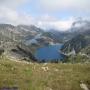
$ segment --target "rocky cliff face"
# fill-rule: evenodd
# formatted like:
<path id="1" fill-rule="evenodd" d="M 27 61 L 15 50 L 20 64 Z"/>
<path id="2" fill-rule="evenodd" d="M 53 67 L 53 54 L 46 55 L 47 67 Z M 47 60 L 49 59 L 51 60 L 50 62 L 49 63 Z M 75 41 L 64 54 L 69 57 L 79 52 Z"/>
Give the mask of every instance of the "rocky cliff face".
<path id="1" fill-rule="evenodd" d="M 73 51 L 73 50 L 77 53 L 78 53 L 83 49 L 89 46 L 90 44 L 90 30 L 88 30 L 86 31 L 81 34 L 76 35 L 75 37 L 68 41 L 64 43 L 63 48 L 62 46 L 62 51 L 65 53 L 69 53 Z"/>
<path id="2" fill-rule="evenodd" d="M 87 45 L 87 41 L 83 35 L 77 35 L 77 36 L 66 42 L 63 46 L 61 50 L 65 53 L 69 53 L 73 51 L 71 50 L 75 50 L 76 53 L 78 53 L 81 49 L 86 47 Z"/>

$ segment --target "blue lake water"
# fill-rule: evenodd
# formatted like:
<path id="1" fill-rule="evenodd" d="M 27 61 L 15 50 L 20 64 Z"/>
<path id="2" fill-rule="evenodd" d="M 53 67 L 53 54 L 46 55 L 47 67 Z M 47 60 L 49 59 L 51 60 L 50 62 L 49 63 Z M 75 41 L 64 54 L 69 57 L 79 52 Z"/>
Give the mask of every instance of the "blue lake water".
<path id="1" fill-rule="evenodd" d="M 37 49 L 34 56 L 36 56 L 34 57 L 40 61 L 44 60 L 45 61 L 49 61 L 58 60 L 62 60 L 63 59 L 63 55 L 61 53 L 60 55 L 60 50 L 62 46 L 63 45 L 60 44 L 56 45 L 51 45 L 43 47 Z"/>

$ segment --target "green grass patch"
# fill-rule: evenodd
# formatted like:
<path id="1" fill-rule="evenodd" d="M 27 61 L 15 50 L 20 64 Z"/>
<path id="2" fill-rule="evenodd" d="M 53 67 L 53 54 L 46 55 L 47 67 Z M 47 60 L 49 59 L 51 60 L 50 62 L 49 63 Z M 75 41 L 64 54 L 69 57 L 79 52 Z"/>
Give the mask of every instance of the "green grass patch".
<path id="1" fill-rule="evenodd" d="M 5 59 L 0 59 L 0 88 L 5 87 L 18 87 L 19 90 L 51 90 L 49 89 L 54 90 L 83 90 L 80 87 L 80 81 L 82 81 L 88 85 L 88 88 L 90 88 L 90 63 L 86 64 L 85 63 L 83 64 L 73 64 L 67 63 L 69 64 L 56 63 L 58 64 L 51 63 L 45 64 L 47 65 L 35 63 L 31 64 L 19 63 L 14 61 L 10 61 L 10 60 L 3 58 Z M 43 70 L 42 67 L 48 67 L 48 70 L 46 71 Z"/>

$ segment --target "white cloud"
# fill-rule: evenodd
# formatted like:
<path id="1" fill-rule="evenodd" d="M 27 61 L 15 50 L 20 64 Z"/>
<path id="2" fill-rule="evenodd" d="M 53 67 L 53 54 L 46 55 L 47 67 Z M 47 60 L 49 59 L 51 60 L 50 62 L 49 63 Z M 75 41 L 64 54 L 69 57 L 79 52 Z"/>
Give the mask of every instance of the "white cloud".
<path id="1" fill-rule="evenodd" d="M 75 10 L 80 12 L 84 12 L 82 11 L 86 12 L 87 11 L 88 13 L 90 6 L 90 0 L 39 0 L 39 1 L 41 8 L 43 8 L 45 10 L 50 12 L 51 11 L 55 11 L 68 10 L 74 10 L 75 12 Z"/>
<path id="2" fill-rule="evenodd" d="M 37 26 L 43 28 L 43 29 L 56 29 L 57 30 L 65 31 L 68 30 L 71 27 L 72 23 L 76 20 L 74 18 L 70 18 L 66 20 L 62 20 L 62 19 L 61 20 L 55 19 L 56 18 L 50 17 L 49 15 L 47 18 L 44 18 L 45 16 L 44 16 L 43 19 L 41 18 L 41 20 L 38 21 L 37 23 Z M 43 19 L 45 19 L 43 20 Z"/>
<path id="3" fill-rule="evenodd" d="M 0 0 L 0 6 L 4 6 L 10 8 L 15 8 L 21 5 L 27 3 L 25 2 L 30 2 L 32 0 Z"/>
<path id="4" fill-rule="evenodd" d="M 2 23 L 10 23 L 15 25 L 20 24 L 33 24 L 34 20 L 34 18 L 27 14 L 23 13 L 19 13 L 18 11 L 5 7 L 0 7 L 0 20 L 2 20 L 1 24 Z"/>
<path id="5" fill-rule="evenodd" d="M 59 20 L 54 17 L 52 17 L 48 15 L 42 15 L 44 16 L 37 18 L 39 19 L 36 19 L 29 15 L 24 13 L 21 13 L 13 9 L 12 9 L 5 7 L 1 7 L 0 10 L 0 19 L 2 22 L 0 23 L 8 23 L 16 25 L 21 24 L 27 24 L 28 25 L 33 24 L 41 28 L 46 29 L 54 29 L 64 31 L 68 30 L 71 26 L 72 24 L 75 20 L 75 18 L 70 18 L 66 20 L 62 20 L 62 19 Z"/>
<path id="6" fill-rule="evenodd" d="M 10 23 L 15 25 L 22 24 L 33 24 L 41 28 L 46 29 L 55 29 L 65 31 L 63 30 L 67 30 L 71 27 L 72 23 L 76 20 L 74 18 L 70 18 L 65 20 L 61 19 L 57 19 L 56 17 L 52 17 L 47 14 L 45 15 L 40 16 L 42 17 L 38 17 L 38 19 L 33 17 L 30 15 L 24 12 L 20 13 L 18 9 L 17 11 L 18 7 L 19 7 L 26 3 L 32 1 L 30 0 L 0 0 L 0 23 Z M 38 3 L 37 3 L 41 8 L 41 10 L 49 11 L 50 12 L 55 11 L 68 10 L 72 10 L 76 11 L 77 14 L 79 11 L 82 12 L 84 11 L 84 13 L 86 12 L 90 12 L 89 10 L 90 6 L 90 0 L 38 0 Z"/>
<path id="7" fill-rule="evenodd" d="M 2 2 L 2 5 L 0 7 L 0 19 L 2 22 L 0 23 L 10 23 L 15 25 L 22 24 L 26 24 L 31 25 L 29 24 L 34 24 L 39 27 L 45 29 L 53 29 L 51 28 L 61 30 L 65 30 L 69 28 L 70 28 L 71 24 L 73 20 L 69 19 L 70 20 L 59 20 L 55 18 L 48 15 L 49 14 L 43 15 L 37 19 L 36 19 L 29 15 L 23 12 L 24 13 L 21 13 L 14 8 L 16 7 L 17 9 L 17 5 L 22 5 L 20 4 L 24 2 L 20 2 L 22 1 L 20 0 L 21 1 L 17 3 L 17 0 L 11 4 L 15 7 L 13 8 L 8 7 L 8 3 L 7 6 L 5 6 L 6 0 L 5 0 Z M 7 2 L 10 1 L 12 0 L 7 0 Z M 15 4 L 15 5 L 12 4 L 16 3 Z M 4 3 L 4 6 L 3 4 Z"/>
<path id="8" fill-rule="evenodd" d="M 19 6 L 20 8 L 20 5 L 26 4 L 24 3 L 31 1 L 29 0 L 3 0 L 1 1 L 0 2 L 0 23 L 10 23 L 15 25 L 20 24 L 33 24 L 34 20 L 32 16 L 29 15 L 24 12 L 20 13 L 17 9 Z"/>

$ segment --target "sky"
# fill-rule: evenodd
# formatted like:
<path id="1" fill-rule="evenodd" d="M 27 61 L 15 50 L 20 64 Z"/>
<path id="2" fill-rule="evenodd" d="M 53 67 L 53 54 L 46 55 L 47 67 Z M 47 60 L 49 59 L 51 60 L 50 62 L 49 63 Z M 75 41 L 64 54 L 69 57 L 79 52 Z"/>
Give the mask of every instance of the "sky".
<path id="1" fill-rule="evenodd" d="M 6 23 L 16 25 L 22 24 L 29 25 L 33 24 L 37 26 L 38 27 L 45 29 L 51 29 L 66 30 L 71 27 L 72 24 L 76 19 L 81 18 L 89 20 L 90 18 L 90 0 L 0 0 L 0 23 Z"/>

